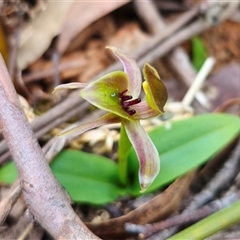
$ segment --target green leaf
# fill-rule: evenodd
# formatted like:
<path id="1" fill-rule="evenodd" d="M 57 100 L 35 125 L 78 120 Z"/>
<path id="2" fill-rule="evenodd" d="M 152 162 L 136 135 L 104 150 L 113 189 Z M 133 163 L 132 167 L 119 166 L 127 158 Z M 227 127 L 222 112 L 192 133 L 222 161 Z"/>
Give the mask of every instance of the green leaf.
<path id="1" fill-rule="evenodd" d="M 197 71 L 199 71 L 207 57 L 207 52 L 203 42 L 200 37 L 193 37 L 192 40 L 192 61 L 193 65 Z"/>
<path id="2" fill-rule="evenodd" d="M 125 189 L 120 187 L 120 181 L 118 175 L 118 166 L 110 159 L 104 157 L 75 150 L 65 150 L 60 153 L 53 161 L 50 166 L 55 176 L 67 191 L 74 202 L 81 202 L 100 205 L 116 200 L 119 196 L 127 194 Z M 18 173 L 14 162 L 10 162 L 0 168 L 0 182 L 6 184 L 11 184 L 18 178 Z"/>
<path id="3" fill-rule="evenodd" d="M 240 222 L 240 200 L 230 206 L 219 211 L 202 220 L 197 223 L 178 233 L 170 238 L 168 239 L 171 240 L 185 239 L 198 240 L 204 239 L 209 236 L 210 236 L 215 233 L 228 227 Z"/>
<path id="4" fill-rule="evenodd" d="M 149 134 L 157 149 L 160 155 L 161 163 L 160 172 L 153 183 L 146 192 L 150 192 L 160 188 L 175 180 L 176 178 L 205 163 L 215 155 L 240 133 L 240 119 L 235 116 L 224 114 L 206 114 L 193 117 L 192 118 L 176 122 L 172 122 L 171 128 L 167 129 L 163 126 L 155 129 L 151 132 Z M 134 179 L 130 187 L 132 195 L 138 195 L 140 190 L 137 172 L 138 166 L 138 162 L 137 157 L 133 149 L 131 149 L 129 155 L 129 178 Z"/>
<path id="5" fill-rule="evenodd" d="M 153 191 L 162 187 L 173 181 L 178 177 L 208 161 L 240 133 L 240 119 L 235 116 L 224 114 L 207 114 L 194 117 L 184 120 L 172 123 L 172 127 L 168 129 L 161 127 L 156 128 L 149 134 L 160 154 L 161 162 L 161 168 L 160 173 L 146 192 Z M 58 155 L 52 163 L 51 167 L 55 175 L 70 194 L 74 202 L 82 202 L 94 204 L 102 204 L 116 200 L 120 196 L 129 193 L 133 195 L 139 195 L 140 187 L 138 177 L 138 160 L 134 150 L 131 149 L 128 159 L 129 163 L 128 169 L 129 183 L 128 190 L 121 187 L 118 175 L 118 166 L 109 159 L 99 156 L 78 151 L 68 150 L 64 151 Z M 14 182 L 17 177 L 17 171 L 13 162 L 11 162 L 0 168 L 0 182 L 9 184 Z"/>
<path id="6" fill-rule="evenodd" d="M 126 194 L 126 190 L 119 187 L 118 169 L 117 165 L 110 159 L 100 156 L 79 151 L 71 150 L 67 150 L 60 153 L 54 160 L 51 164 L 51 167 L 55 176 L 69 193 L 71 197 L 74 202 L 81 202 L 95 204 L 102 204 L 116 200 L 120 196 Z"/>
<path id="7" fill-rule="evenodd" d="M 12 184 L 18 177 L 18 173 L 15 165 L 14 162 L 10 162 L 6 164 L 0 168 L 0 183 L 7 184 Z"/>

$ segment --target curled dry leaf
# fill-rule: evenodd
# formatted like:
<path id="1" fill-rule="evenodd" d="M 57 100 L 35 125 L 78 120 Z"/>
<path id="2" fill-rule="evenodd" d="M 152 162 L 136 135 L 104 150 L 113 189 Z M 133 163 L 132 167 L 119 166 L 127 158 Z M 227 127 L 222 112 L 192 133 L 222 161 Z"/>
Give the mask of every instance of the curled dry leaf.
<path id="1" fill-rule="evenodd" d="M 80 51 L 76 51 L 74 52 L 64 56 L 60 59 L 60 61 L 58 69 L 61 75 L 61 80 L 65 80 L 65 79 L 77 76 L 77 75 L 83 71 L 83 68 L 86 68 L 87 64 L 89 64 L 88 60 L 87 62 L 86 54 Z M 29 68 L 31 72 L 27 74 L 23 75 L 23 80 L 26 84 L 27 83 L 34 81 L 38 81 L 44 78 L 52 77 L 54 74 L 53 62 L 44 60 L 41 58 L 32 64 Z"/>
<path id="2" fill-rule="evenodd" d="M 186 175 L 179 178 L 172 184 L 163 192 L 148 202 L 142 205 L 136 209 L 123 216 L 98 223 L 86 223 L 89 229 L 91 229 L 94 233 L 103 238 L 121 238 L 126 237 L 127 233 L 126 234 L 124 226 L 126 222 L 141 224 L 145 224 L 153 222 L 171 215 L 178 209 L 181 203 L 183 198 L 186 194 L 193 179 L 196 174 L 196 171 L 192 171 Z"/>
<path id="3" fill-rule="evenodd" d="M 21 33 L 20 48 L 17 57 L 17 65 L 20 70 L 22 70 L 41 56 L 46 50 L 49 46 L 53 38 L 60 33 L 61 27 L 64 19 L 68 10 L 73 3 L 68 1 L 64 2 L 60 1 L 61 2 L 48 2 L 46 6 L 46 10 L 41 12 L 31 21 L 25 26 Z"/>
<path id="4" fill-rule="evenodd" d="M 221 105 L 214 110 L 214 112 L 220 112 L 218 113 L 225 112 L 229 112 L 229 110 L 232 114 L 234 112 L 238 115 L 240 115 L 240 98 L 234 98 L 230 99 L 226 101 Z"/>
<path id="5" fill-rule="evenodd" d="M 149 40 L 150 37 L 145 33 L 142 31 L 138 23 L 134 22 L 130 23 L 125 25 L 114 34 L 113 37 L 108 40 L 107 45 L 112 46 L 118 47 L 123 49 L 128 52 L 132 52 L 134 50 L 138 47 L 142 45 Z"/>
<path id="6" fill-rule="evenodd" d="M 86 56 L 87 62 L 86 66 L 90 66 L 91 64 L 91 68 L 89 67 L 81 68 L 81 71 L 78 76 L 78 81 L 81 82 L 87 82 L 101 71 L 111 64 L 111 60 L 106 52 L 105 48 L 107 44 L 99 40 L 92 40 L 87 44 L 85 53 L 83 54 Z M 95 57 L 98 56 L 97 58 Z"/>
<path id="7" fill-rule="evenodd" d="M 71 43 L 67 48 L 64 54 L 69 53 L 81 48 L 84 44 L 90 41 L 92 37 L 97 35 L 101 37 L 102 39 L 106 39 L 113 35 L 116 31 L 117 27 L 115 22 L 113 19 L 112 15 L 106 15 L 106 16 L 98 20 L 91 24 L 79 33 L 77 35 L 71 42 Z"/>
<path id="8" fill-rule="evenodd" d="M 7 47 L 6 36 L 5 37 L 1 24 L 0 26 L 0 52 L 2 55 L 4 59 L 5 63 L 7 63 L 8 59 L 8 51 Z"/>
<path id="9" fill-rule="evenodd" d="M 221 105 L 225 102 L 233 98 L 239 98 L 240 94 L 240 64 L 236 63 L 232 63 L 226 65 L 208 79 L 207 83 L 208 83 L 206 91 L 206 94 L 210 102 L 212 111 Z"/>
<path id="10" fill-rule="evenodd" d="M 84 133 L 77 138 L 72 141 L 71 140 L 70 146 L 71 148 L 76 149 L 81 149 L 87 144 L 88 144 L 92 147 L 93 153 L 98 154 L 110 153 L 112 150 L 114 142 L 115 144 L 119 139 L 119 132 L 113 129 L 106 128 L 102 127 L 98 127 L 100 128 L 94 129 Z M 120 126 L 119 124 L 118 129 Z"/>
<path id="11" fill-rule="evenodd" d="M 19 95 L 18 94 L 20 102 L 20 103 L 23 110 L 29 122 L 31 122 L 35 119 L 35 115 L 33 109 L 29 104 L 25 98 Z"/>
<path id="12" fill-rule="evenodd" d="M 106 128 L 105 129 L 100 127 L 100 128 L 84 133 L 80 139 L 82 141 L 86 143 L 89 143 L 90 146 L 93 146 L 93 152 L 97 154 L 109 153 L 112 151 L 113 145 L 118 139 L 119 141 L 119 136 L 118 132 L 114 130 L 110 130 Z"/>
<path id="13" fill-rule="evenodd" d="M 60 63 L 58 69 L 60 73 L 61 81 L 63 81 L 70 78 L 77 77 L 78 81 L 82 82 L 86 82 L 102 70 L 111 63 L 111 60 L 107 54 L 105 48 L 106 44 L 97 40 L 95 40 L 90 42 L 86 45 L 86 49 L 83 51 L 75 51 L 71 53 L 65 55 L 61 58 Z M 26 83 L 42 80 L 43 78 L 47 78 L 45 81 L 51 80 L 54 74 L 54 70 L 52 61 L 47 61 L 40 58 L 29 67 L 30 73 L 23 75 L 23 81 Z M 93 66 L 90 68 L 89 66 Z"/>
<path id="14" fill-rule="evenodd" d="M 123 0 L 121 1 L 111 1 L 107 2 L 99 1 L 87 1 L 75 2 L 72 6 L 68 13 L 68 17 L 64 23 L 58 43 L 57 48 L 59 53 L 64 53 L 67 48 L 73 39 L 83 30 L 92 23 L 100 18 L 116 9 L 132 0 Z"/>

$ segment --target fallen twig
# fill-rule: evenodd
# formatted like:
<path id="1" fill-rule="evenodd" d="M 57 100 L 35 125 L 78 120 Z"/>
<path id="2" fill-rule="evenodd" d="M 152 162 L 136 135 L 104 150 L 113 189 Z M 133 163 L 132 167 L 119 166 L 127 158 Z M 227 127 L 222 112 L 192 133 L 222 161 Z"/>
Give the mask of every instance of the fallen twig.
<path id="1" fill-rule="evenodd" d="M 215 63 L 215 59 L 212 57 L 208 57 L 210 58 L 207 58 L 199 72 L 193 82 L 191 86 L 184 97 L 182 101 L 182 104 L 185 106 L 190 106 L 196 94 L 199 90 L 206 79 L 208 75 L 212 69 Z"/>
<path id="2" fill-rule="evenodd" d="M 9 190 L 7 195 L 1 200 L 0 205 L 0 226 L 2 226 L 6 219 L 9 213 L 16 202 L 21 195 L 22 194 L 22 190 L 20 186 L 19 185 L 19 181 L 18 181 L 13 184 Z"/>
<path id="3" fill-rule="evenodd" d="M 84 100 L 79 97 L 79 91 L 72 93 L 69 94 L 67 99 L 63 102 L 59 104 L 55 107 L 51 109 L 46 113 L 39 117 L 34 120 L 31 124 L 33 131 L 37 133 L 36 134 L 38 138 L 42 137 L 43 135 L 55 127 L 66 121 L 72 117 L 78 115 L 76 114 L 83 113 L 83 111 L 90 105 L 88 104 L 84 104 L 83 106 L 83 101 Z M 0 162 L 4 161 L 4 160 L 11 155 L 8 154 L 8 150 L 5 139 L 0 142 L 0 152 L 1 158 Z M 76 107 L 74 108 L 68 108 L 72 103 Z M 65 112 L 61 112 L 64 108 Z"/>
<path id="4" fill-rule="evenodd" d="M 17 13 L 18 20 L 17 27 L 15 30 L 13 37 L 13 42 L 10 49 L 10 55 L 8 64 L 9 68 L 9 72 L 11 79 L 13 79 L 16 66 L 16 60 L 17 52 L 19 47 L 20 39 L 21 30 L 23 19 L 23 14 L 22 4 L 19 2 L 16 3 L 18 10 L 18 15 Z"/>
<path id="5" fill-rule="evenodd" d="M 27 227 L 26 228 L 18 238 L 17 240 L 24 240 L 32 229 L 33 229 L 33 225 L 34 227 L 33 223 L 29 223 Z"/>
<path id="6" fill-rule="evenodd" d="M 63 56 L 58 66 L 58 69 L 59 73 L 60 73 L 66 70 L 73 69 L 77 69 L 86 66 L 87 60 L 86 62 L 86 57 L 79 54 L 78 58 L 74 57 L 76 56 L 72 54 L 68 54 L 70 55 Z M 53 77 L 55 69 L 54 71 L 53 64 L 49 64 L 49 68 L 48 66 L 44 71 L 34 71 L 23 76 L 23 79 L 24 83 L 34 82 L 35 81 L 39 81 L 39 79 L 41 79 L 49 77 Z"/>
<path id="7" fill-rule="evenodd" d="M 233 181 L 236 177 L 239 172 L 240 164 L 240 138 L 238 142 L 229 159 L 225 163 L 221 169 L 211 180 L 205 187 L 201 192 L 194 196 L 194 197 L 191 203 L 187 208 L 186 210 L 189 210 L 196 209 L 204 205 L 215 198 L 218 193 L 229 186 Z"/>
<path id="8" fill-rule="evenodd" d="M 180 80 L 186 87 L 190 87 L 197 74 L 190 61 L 189 57 L 185 51 L 182 47 L 177 47 L 166 56 L 167 60 L 170 64 L 169 65 L 172 70 L 176 73 Z M 200 104 L 206 109 L 209 109 L 209 103 L 206 97 L 202 91 L 200 89 L 195 95 L 195 97 Z"/>
<path id="9" fill-rule="evenodd" d="M 134 1 L 135 8 L 138 15 L 144 23 L 151 34 L 156 34 L 161 32 L 162 33 L 166 26 L 160 14 L 159 13 L 154 1 L 150 0 L 150 1 L 143 2 L 139 1 Z M 148 14 L 145 13 L 147 12 Z"/>
<path id="10" fill-rule="evenodd" d="M 2 58 L 0 58 L 0 121 L 4 137 L 7 142 L 20 176 L 20 185 L 23 191 L 23 195 L 29 209 L 38 223 L 39 222 L 55 239 L 74 239 L 78 238 L 85 239 L 98 239 L 95 235 L 91 233 L 77 216 L 71 207 L 69 198 L 60 185 L 54 177 L 46 161 L 35 136 L 30 127 L 24 114 L 21 109 L 16 93 Z"/>
<path id="11" fill-rule="evenodd" d="M 214 112 L 218 113 L 223 112 L 227 111 L 226 110 L 234 105 L 238 105 L 239 106 L 238 108 L 239 110 L 237 111 L 240 111 L 240 98 L 233 98 L 231 99 L 230 99 L 225 102 L 215 109 Z"/>
<path id="12" fill-rule="evenodd" d="M 157 223 L 144 225 L 139 225 L 128 223 L 125 224 L 126 231 L 134 233 L 138 233 L 140 238 L 143 239 L 150 237 L 152 235 L 157 232 L 165 229 L 170 227 L 177 226 L 184 224 L 189 224 L 195 222 L 204 218 L 230 205 L 240 199 L 240 192 L 239 192 L 232 194 L 211 202 L 207 205 L 197 210 L 192 211 L 178 215 L 174 216 L 163 221 L 161 221 Z"/>

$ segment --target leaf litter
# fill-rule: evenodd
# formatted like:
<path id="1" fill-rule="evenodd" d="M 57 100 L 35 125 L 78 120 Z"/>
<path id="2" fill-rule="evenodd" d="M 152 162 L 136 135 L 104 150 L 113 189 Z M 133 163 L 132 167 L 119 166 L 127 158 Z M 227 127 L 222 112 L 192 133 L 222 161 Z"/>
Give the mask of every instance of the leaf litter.
<path id="1" fill-rule="evenodd" d="M 60 78 L 61 82 L 76 81 L 86 82 L 102 70 L 106 68 L 113 61 L 112 57 L 108 55 L 104 49 L 105 45 L 112 45 L 123 48 L 127 51 L 131 52 L 136 49 L 145 44 L 150 37 L 143 29 L 137 18 L 127 16 L 120 24 L 117 20 L 122 12 L 120 10 L 112 13 L 107 17 L 99 19 L 99 16 L 87 23 L 84 31 L 89 30 L 88 38 L 81 37 L 77 29 L 72 36 L 67 36 L 74 42 L 73 37 L 83 39 L 82 43 L 74 49 L 69 46 L 59 48 L 61 53 L 69 48 L 60 60 Z M 240 56 L 239 45 L 240 36 L 238 31 L 239 23 L 227 21 L 218 26 L 204 32 L 200 36 L 203 40 L 209 54 L 213 55 L 217 59 L 214 71 L 214 75 L 209 78 L 206 95 L 210 95 L 209 101 L 212 103 L 212 110 L 231 98 L 239 98 L 239 77 L 238 73 Z M 40 43 L 45 47 L 36 48 L 36 41 L 33 45 L 31 65 L 27 56 L 25 59 L 19 55 L 18 65 L 23 70 L 23 80 L 30 91 L 34 94 L 32 82 L 34 82 L 45 92 L 49 95 L 53 87 L 53 76 L 55 71 L 51 59 L 44 53 L 49 47 L 54 36 L 58 35 L 61 31 L 58 26 L 54 31 L 48 34 L 44 32 L 47 37 L 47 44 Z M 85 149 L 92 152 L 114 156 L 114 152 L 110 153 L 112 149 L 116 149 L 116 142 L 118 138 L 118 125 L 113 128 L 102 128 L 94 130 L 80 136 L 72 142 L 72 148 Z M 76 209 L 80 209 L 79 213 L 85 221 L 93 222 L 106 220 L 115 215 L 113 211 L 126 214 L 133 210 L 131 203 L 134 200 L 126 198 L 118 201 L 103 208 L 97 208 L 86 206 L 77 206 Z M 177 86 L 177 78 L 169 69 L 164 60 L 160 60 L 162 68 L 159 71 L 162 79 L 166 80 L 168 85 L 169 78 L 174 79 L 173 86 Z M 33 106 L 38 114 L 42 112 L 41 105 L 47 100 L 40 97 L 35 101 Z M 97 29 L 90 31 L 100 21 L 110 26 L 109 30 Z M 155 119 L 156 120 L 145 121 L 146 126 L 151 128 L 155 126 L 163 123 Z M 231 79 L 227 76 L 235 76 L 234 80 L 225 86 L 226 78 Z M 188 52 L 190 49 L 190 43 L 186 42 L 183 46 Z M 168 214 L 172 213 L 180 207 L 176 205 Z M 32 45 L 27 43 L 26 52 L 31 52 L 29 48 Z M 28 105 L 30 119 L 32 112 L 31 107 Z M 176 118 L 183 118 L 186 113 L 176 116 Z M 174 91 L 171 100 L 176 101 Z M 124 11 L 129 11 L 129 5 L 127 5 Z M 42 21 L 41 24 L 45 26 L 48 24 Z M 180 90 L 185 89 L 180 84 Z M 169 204 L 168 208 L 172 208 L 172 204 Z M 181 97 L 181 99 L 184 95 L 184 90 Z M 138 213 L 141 215 L 141 208 Z M 155 64 L 160 64 L 158 60 Z M 115 210 L 110 211 L 111 207 Z M 62 34 L 61 37 L 67 37 Z M 189 178 L 186 184 L 189 184 Z M 119 224 L 122 221 L 120 217 Z M 233 114 L 237 114 L 235 110 Z M 170 185 L 170 188 L 175 186 Z"/>

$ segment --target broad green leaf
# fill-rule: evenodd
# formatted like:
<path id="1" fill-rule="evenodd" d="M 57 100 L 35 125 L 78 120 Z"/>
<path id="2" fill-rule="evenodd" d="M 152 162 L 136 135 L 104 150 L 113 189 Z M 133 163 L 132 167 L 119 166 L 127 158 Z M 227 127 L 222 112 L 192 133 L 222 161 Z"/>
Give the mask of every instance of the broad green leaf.
<path id="1" fill-rule="evenodd" d="M 14 162 L 10 162 L 6 164 L 0 168 L 0 183 L 7 184 L 11 184 L 17 179 L 18 175 L 18 173 L 15 165 Z"/>
<path id="2" fill-rule="evenodd" d="M 67 191 L 74 202 L 81 202 L 99 205 L 107 203 L 115 200 L 122 195 L 126 195 L 126 189 L 120 187 L 117 164 L 110 159 L 96 155 L 74 150 L 65 150 L 58 155 L 50 165 L 55 176 Z M 18 176 L 17 170 L 14 162 L 11 162 L 0 168 L 0 183 L 11 184 L 16 180 Z"/>
<path id="3" fill-rule="evenodd" d="M 225 146 L 239 134 L 240 130 L 240 119 L 235 116 L 224 114 L 204 114 L 206 115 L 201 115 L 177 122 L 171 122 L 172 126 L 169 130 L 164 127 L 159 127 L 150 132 L 149 134 L 159 152 L 161 162 L 160 173 L 146 192 L 149 192 L 160 188 L 175 180 L 176 178 L 205 163 L 221 150 Z M 131 148 L 129 155 L 129 178 L 134 179 L 130 187 L 132 195 L 138 195 L 140 190 L 137 173 L 138 165 L 138 161 L 135 152 Z"/>
<path id="4" fill-rule="evenodd" d="M 102 204 L 116 200 L 120 195 L 126 194 L 126 190 L 119 187 L 118 169 L 117 165 L 110 159 L 100 156 L 79 151 L 71 150 L 65 150 L 58 155 L 51 164 L 52 171 L 56 177 L 68 192 L 74 202 L 82 202 L 94 204 Z"/>
<path id="5" fill-rule="evenodd" d="M 202 220 L 195 224 L 180 232 L 169 238 L 169 240 L 189 239 L 194 240 L 200 240 L 212 235 L 213 234 L 228 227 L 240 222 L 240 200 L 230 206 L 219 211 Z"/>
<path id="6" fill-rule="evenodd" d="M 201 38 L 197 37 L 193 37 L 192 40 L 192 61 L 193 65 L 197 71 L 199 71 L 207 57 L 207 52 L 203 42 L 202 42 Z"/>

